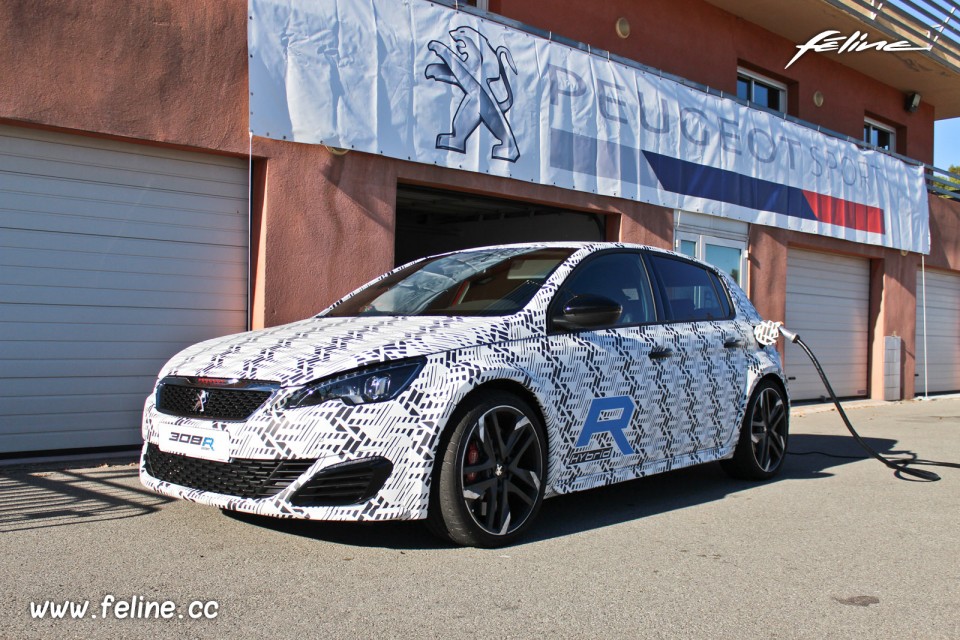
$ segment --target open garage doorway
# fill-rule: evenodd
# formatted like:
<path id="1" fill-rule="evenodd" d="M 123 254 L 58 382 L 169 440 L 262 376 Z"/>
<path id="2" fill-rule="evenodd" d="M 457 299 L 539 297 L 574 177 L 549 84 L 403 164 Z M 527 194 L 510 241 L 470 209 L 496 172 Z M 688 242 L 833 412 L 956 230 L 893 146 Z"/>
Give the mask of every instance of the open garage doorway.
<path id="1" fill-rule="evenodd" d="M 399 265 L 424 256 L 450 251 L 481 246 L 522 242 L 547 241 L 600 241 L 605 239 L 606 215 L 585 213 L 524 202 L 400 184 L 397 193 L 397 221 L 395 241 L 395 264 Z"/>

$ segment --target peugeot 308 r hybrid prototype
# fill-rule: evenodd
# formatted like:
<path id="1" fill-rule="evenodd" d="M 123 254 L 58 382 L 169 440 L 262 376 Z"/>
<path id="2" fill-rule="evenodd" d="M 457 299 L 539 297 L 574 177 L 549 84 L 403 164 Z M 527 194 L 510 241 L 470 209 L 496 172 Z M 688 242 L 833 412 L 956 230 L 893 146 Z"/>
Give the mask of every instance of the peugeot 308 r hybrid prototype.
<path id="1" fill-rule="evenodd" d="M 144 409 L 141 481 L 162 494 L 232 510 L 272 516 L 324 520 L 426 519 L 432 530 L 462 545 L 496 546 L 510 542 L 530 527 L 544 498 L 716 460 L 734 476 L 766 480 L 780 470 L 787 447 L 789 405 L 778 351 L 758 344 L 752 330 L 762 320 L 743 292 L 727 275 L 701 262 L 655 248 L 615 243 L 544 243 L 477 248 L 426 258 L 398 268 L 350 294 L 315 317 L 281 326 L 213 339 L 185 349 L 166 364 Z"/>

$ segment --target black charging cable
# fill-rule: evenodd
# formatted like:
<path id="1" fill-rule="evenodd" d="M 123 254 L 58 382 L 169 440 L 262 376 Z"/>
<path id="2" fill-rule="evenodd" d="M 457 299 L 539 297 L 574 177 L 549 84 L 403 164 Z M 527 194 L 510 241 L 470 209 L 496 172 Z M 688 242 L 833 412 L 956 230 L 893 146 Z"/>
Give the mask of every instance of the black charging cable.
<path id="1" fill-rule="evenodd" d="M 918 462 L 917 460 L 905 461 L 896 461 L 885 458 L 868 445 L 855 430 L 843 409 L 818 360 L 811 350 L 797 334 L 780 325 L 779 331 L 786 339 L 800 346 L 811 360 L 815 367 L 842 419 L 847 428 L 856 441 L 867 453 L 898 473 L 912 476 L 927 481 L 937 481 L 941 479 L 939 475 L 930 471 L 919 469 L 912 469 L 908 465 Z"/>

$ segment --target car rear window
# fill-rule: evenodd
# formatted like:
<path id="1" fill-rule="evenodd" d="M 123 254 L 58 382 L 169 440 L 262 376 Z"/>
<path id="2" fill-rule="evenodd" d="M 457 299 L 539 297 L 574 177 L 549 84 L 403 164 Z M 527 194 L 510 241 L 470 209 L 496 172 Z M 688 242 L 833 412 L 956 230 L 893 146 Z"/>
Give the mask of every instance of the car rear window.
<path id="1" fill-rule="evenodd" d="M 687 261 L 666 256 L 651 255 L 650 260 L 658 275 L 665 297 L 664 301 L 666 320 L 670 322 L 684 322 L 728 319 L 731 315 L 726 293 L 716 278 L 708 269 Z"/>

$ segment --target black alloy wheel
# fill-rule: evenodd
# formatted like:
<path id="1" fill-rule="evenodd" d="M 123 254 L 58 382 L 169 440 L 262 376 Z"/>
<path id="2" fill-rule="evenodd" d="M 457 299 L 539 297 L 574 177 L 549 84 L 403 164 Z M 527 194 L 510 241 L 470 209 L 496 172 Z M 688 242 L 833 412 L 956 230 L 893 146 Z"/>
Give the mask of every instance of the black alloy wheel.
<path id="1" fill-rule="evenodd" d="M 731 459 L 720 461 L 724 469 L 734 477 L 749 479 L 769 479 L 778 473 L 782 466 L 786 455 L 788 441 L 789 417 L 788 407 L 781 388 L 770 380 L 764 380 L 757 387 L 748 405 L 735 453 Z"/>
<path id="2" fill-rule="evenodd" d="M 455 428 L 444 449 L 430 512 L 433 527 L 458 544 L 489 547 L 507 544 L 521 534 L 533 520 L 543 500 L 546 469 L 546 440 L 538 415 L 521 400 L 511 394 L 496 391 L 479 393 Z"/>
<path id="3" fill-rule="evenodd" d="M 786 429 L 787 419 L 785 406 L 778 392 L 772 388 L 765 388 L 761 392 L 755 405 L 750 424 L 752 446 L 755 460 L 759 468 L 764 472 L 773 472 L 779 467 L 786 452 Z"/>

